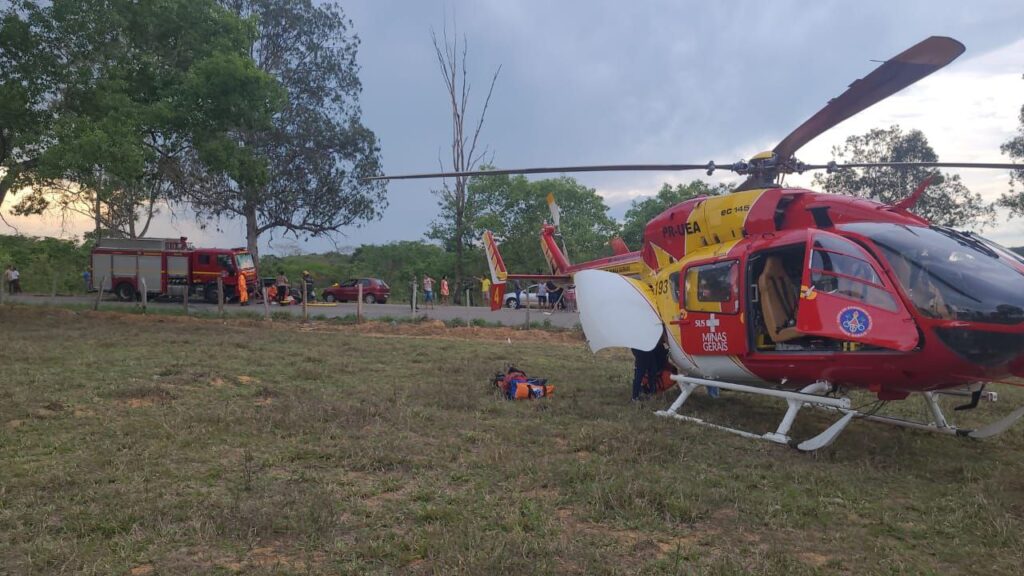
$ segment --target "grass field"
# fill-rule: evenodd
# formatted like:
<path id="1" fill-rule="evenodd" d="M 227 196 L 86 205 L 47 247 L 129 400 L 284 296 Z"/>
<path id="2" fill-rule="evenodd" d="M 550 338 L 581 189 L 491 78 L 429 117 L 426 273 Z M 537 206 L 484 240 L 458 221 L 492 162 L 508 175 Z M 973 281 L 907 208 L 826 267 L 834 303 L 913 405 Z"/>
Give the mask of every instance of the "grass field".
<path id="1" fill-rule="evenodd" d="M 122 315 L 41 308 L 0 308 L 0 572 L 12 574 L 678 574 L 901 574 L 1019 574 L 1024 563 L 1024 425 L 994 440 L 970 441 L 854 421 L 833 447 L 814 456 L 651 415 L 671 398 L 659 398 L 638 409 L 628 403 L 629 353 L 591 355 L 577 335 L 478 328 L 330 326 Z M 688 412 L 762 432 L 775 427 L 782 404 L 724 395 L 720 401 L 695 396 Z M 507 361 L 548 379 L 558 388 L 550 400 L 510 403 L 499 400 L 486 380 Z M 1002 401 L 968 416 L 986 422 L 1024 401 L 1024 394 L 1001 388 Z M 802 414 L 795 433 L 807 437 L 828 426 L 829 414 Z"/>

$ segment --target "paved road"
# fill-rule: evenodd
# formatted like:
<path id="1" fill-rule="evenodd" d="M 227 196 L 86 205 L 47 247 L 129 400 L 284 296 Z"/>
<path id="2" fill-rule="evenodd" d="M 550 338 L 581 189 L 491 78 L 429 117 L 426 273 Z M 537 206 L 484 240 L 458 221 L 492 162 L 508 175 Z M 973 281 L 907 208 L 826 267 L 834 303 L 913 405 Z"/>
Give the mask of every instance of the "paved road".
<path id="1" fill-rule="evenodd" d="M 468 321 L 482 319 L 488 322 L 498 322 L 511 326 L 525 324 L 528 311 L 504 309 L 493 311 L 483 307 L 439 306 L 433 309 L 421 308 L 416 315 L 445 321 L 457 318 Z M 7 296 L 6 301 L 16 303 L 46 305 L 61 305 L 65 304 L 90 305 L 95 301 L 95 296 L 59 296 L 52 298 L 48 296 L 27 295 Z M 530 322 L 549 322 L 556 327 L 574 328 L 579 321 L 577 312 L 544 312 L 534 309 L 529 311 Z M 397 318 L 414 316 L 408 304 L 375 304 L 362 306 L 365 318 L 377 318 L 384 317 Z M 336 317 L 355 315 L 357 307 L 356 303 L 341 303 L 331 306 L 309 306 L 309 316 Z M 139 304 L 119 301 L 108 295 L 100 304 L 100 309 L 134 308 Z M 234 303 L 225 305 L 225 311 L 230 314 L 243 311 L 263 313 L 263 306 L 255 303 L 245 309 Z M 152 301 L 148 304 L 153 307 L 183 309 L 183 302 L 178 301 Z M 216 305 L 190 301 L 190 311 L 216 312 Z M 271 313 L 285 312 L 301 316 L 302 306 L 279 307 L 272 304 Z"/>

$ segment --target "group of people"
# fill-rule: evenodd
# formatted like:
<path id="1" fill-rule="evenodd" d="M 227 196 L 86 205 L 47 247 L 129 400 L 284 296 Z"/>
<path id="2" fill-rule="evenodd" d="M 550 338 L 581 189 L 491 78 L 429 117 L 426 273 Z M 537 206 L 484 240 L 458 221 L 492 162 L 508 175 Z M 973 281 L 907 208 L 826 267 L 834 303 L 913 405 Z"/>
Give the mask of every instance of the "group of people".
<path id="1" fill-rule="evenodd" d="M 20 273 L 14 265 L 9 264 L 5 270 L 4 277 L 4 283 L 8 293 L 12 294 L 21 293 L 20 278 Z"/>
<path id="2" fill-rule="evenodd" d="M 436 281 L 428 274 L 424 273 L 422 279 L 423 301 L 424 307 L 434 308 L 436 299 L 435 296 L 435 287 Z M 443 275 L 438 286 L 440 303 L 442 305 L 448 305 L 450 297 L 450 284 L 446 275 Z M 416 281 L 416 277 L 414 273 L 412 281 L 413 287 L 415 287 Z"/>
<path id="3" fill-rule="evenodd" d="M 565 287 L 557 285 L 552 281 L 537 283 L 536 298 L 537 305 L 539 309 L 562 310 L 574 310 L 575 306 L 575 302 L 574 293 L 571 286 L 568 290 Z M 511 282 L 511 292 L 515 294 L 517 306 L 523 306 L 523 301 L 524 291 L 518 279 Z M 484 291 L 486 294 L 490 282 Z"/>
<path id="4" fill-rule="evenodd" d="M 273 285 L 268 288 L 267 293 L 267 297 L 271 302 L 275 302 L 283 306 L 296 302 L 291 293 L 291 288 L 289 279 L 283 270 L 279 270 Z M 304 288 L 303 298 L 307 298 L 310 303 L 316 301 L 316 296 L 314 283 L 314 279 L 309 271 L 302 271 L 301 284 Z"/>

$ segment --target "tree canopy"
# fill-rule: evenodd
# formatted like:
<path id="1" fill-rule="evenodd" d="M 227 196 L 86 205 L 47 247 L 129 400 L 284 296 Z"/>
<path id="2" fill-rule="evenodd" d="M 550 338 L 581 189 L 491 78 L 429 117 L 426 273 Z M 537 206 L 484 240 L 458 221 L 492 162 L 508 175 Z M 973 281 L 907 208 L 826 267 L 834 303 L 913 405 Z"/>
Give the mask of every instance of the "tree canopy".
<path id="1" fill-rule="evenodd" d="M 264 164 L 237 171 L 204 172 L 204 165 L 194 162 L 183 198 L 204 217 L 242 217 L 246 222 L 248 248 L 255 254 L 259 235 L 279 229 L 297 236 L 321 236 L 381 215 L 386 204 L 384 183 L 361 180 L 381 173 L 379 145 L 373 132 L 362 124 L 359 97 L 361 91 L 356 56 L 359 41 L 339 6 L 307 0 L 220 0 L 223 5 L 256 28 L 249 54 L 258 69 L 279 81 L 287 95 L 283 108 L 269 122 L 233 131 L 215 144 L 229 150 L 235 147 L 250 151 Z"/>
<path id="2" fill-rule="evenodd" d="M 76 186 L 64 186 L 57 202 L 82 201 L 95 213 L 97 228 L 113 226 L 135 211 L 138 200 L 165 193 L 183 155 L 190 153 L 207 166 L 240 179 L 261 179 L 264 161 L 228 137 L 234 131 L 262 128 L 284 103 L 284 93 L 273 78 L 257 69 L 248 54 L 255 31 L 253 22 L 240 19 L 211 0 L 164 0 L 158 3 L 97 0 L 14 1 L 5 10 L 0 30 L 0 161 L 6 170 L 0 186 L 0 201 L 9 190 L 36 185 L 17 210 L 31 214 L 50 208 L 51 184 L 72 182 Z"/>
<path id="3" fill-rule="evenodd" d="M 1024 190 L 1016 190 L 1016 184 L 1024 184 L 1024 167 L 1011 171 L 1010 186 L 1010 191 L 1002 195 L 997 204 L 1010 209 L 1010 214 L 1014 216 L 1024 216 Z M 1001 151 L 1015 161 L 1024 161 L 1024 105 L 1022 105 L 1019 117 L 1020 122 L 1016 135 L 1001 145 Z"/>
<path id="4" fill-rule="evenodd" d="M 983 200 L 980 195 L 972 192 L 961 182 L 960 177 L 929 168 L 897 169 L 882 168 L 846 169 L 825 175 L 815 175 L 814 182 L 828 192 L 847 194 L 868 198 L 888 204 L 894 204 L 909 196 L 926 177 L 933 174 L 937 176 L 912 211 L 936 224 L 954 227 L 983 226 L 994 222 L 995 215 L 994 208 Z M 874 129 L 864 134 L 849 137 L 843 145 L 833 148 L 833 155 L 838 162 L 866 163 L 871 162 L 937 162 L 938 157 L 920 130 L 905 131 L 895 125 L 887 129 Z"/>
<path id="5" fill-rule="evenodd" d="M 472 178 L 468 184 L 473 203 L 470 207 L 473 218 L 467 221 L 467 234 L 477 242 L 485 229 L 491 230 L 500 244 L 502 255 L 508 270 L 527 273 L 547 271 L 547 264 L 541 251 L 538 236 L 542 224 L 551 218 L 545 199 L 549 193 L 553 194 L 561 210 L 560 227 L 570 261 L 578 262 L 612 254 L 607 243 L 618 231 L 617 223 L 608 215 L 608 207 L 594 189 L 585 187 L 569 176 L 530 182 L 525 176 L 489 176 Z"/>
<path id="6" fill-rule="evenodd" d="M 703 181 L 697 180 L 688 183 L 672 186 L 665 182 L 655 196 L 646 197 L 641 200 L 633 200 L 625 215 L 621 236 L 631 250 L 638 250 L 642 247 L 644 229 L 649 221 L 671 206 L 696 197 L 718 195 L 727 193 L 731 190 L 732 186 L 728 184 L 709 184 Z"/>

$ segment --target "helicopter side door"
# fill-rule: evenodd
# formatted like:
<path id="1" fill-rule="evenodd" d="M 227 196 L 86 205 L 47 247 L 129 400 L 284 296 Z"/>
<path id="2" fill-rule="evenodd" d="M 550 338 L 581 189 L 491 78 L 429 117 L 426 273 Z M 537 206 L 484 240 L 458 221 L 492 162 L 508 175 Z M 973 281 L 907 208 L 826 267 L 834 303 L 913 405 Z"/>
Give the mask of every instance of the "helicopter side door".
<path id="1" fill-rule="evenodd" d="M 912 350 L 918 345 L 918 331 L 913 319 L 898 296 L 894 287 L 873 257 L 857 244 L 838 235 L 821 230 L 812 230 L 810 234 L 805 254 L 796 319 L 796 330 L 800 333 L 877 346 L 902 351 Z"/>
<path id="2" fill-rule="evenodd" d="M 747 351 L 746 335 L 740 301 L 741 287 L 740 275 L 741 265 L 738 258 L 690 263 L 683 269 L 678 280 L 680 284 L 680 327 L 682 348 L 688 354 L 694 356 L 723 355 L 741 355 Z"/>

